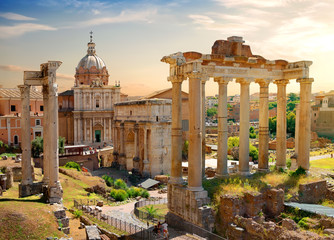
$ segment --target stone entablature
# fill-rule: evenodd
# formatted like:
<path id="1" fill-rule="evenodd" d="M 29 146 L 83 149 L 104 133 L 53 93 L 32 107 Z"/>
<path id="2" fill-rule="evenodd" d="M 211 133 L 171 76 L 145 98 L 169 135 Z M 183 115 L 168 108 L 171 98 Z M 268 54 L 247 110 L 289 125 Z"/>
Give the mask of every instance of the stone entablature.
<path id="1" fill-rule="evenodd" d="M 114 139 L 118 139 L 114 143 L 114 163 L 124 169 L 133 170 L 139 174 L 153 177 L 160 174 L 170 174 L 171 162 L 170 163 L 171 145 L 171 101 L 164 99 L 146 99 L 148 100 L 130 101 L 115 104 L 115 112 L 113 129 Z"/>
<path id="2" fill-rule="evenodd" d="M 158 122 L 171 121 L 171 107 L 172 101 L 164 99 L 144 99 L 146 100 L 128 101 L 115 104 L 115 120 L 122 120 L 120 121 L 129 120 L 139 121 L 154 122 Z"/>

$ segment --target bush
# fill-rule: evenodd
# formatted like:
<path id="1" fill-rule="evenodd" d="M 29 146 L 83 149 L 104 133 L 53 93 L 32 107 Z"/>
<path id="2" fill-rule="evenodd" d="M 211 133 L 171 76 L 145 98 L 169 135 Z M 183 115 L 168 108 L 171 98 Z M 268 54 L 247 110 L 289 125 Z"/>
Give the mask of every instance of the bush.
<path id="1" fill-rule="evenodd" d="M 141 197 L 146 198 L 148 198 L 150 195 L 148 191 L 144 189 L 142 189 L 141 196 Z"/>
<path id="2" fill-rule="evenodd" d="M 134 198 L 140 196 L 141 192 L 141 189 L 137 187 L 131 187 L 127 189 L 127 193 L 129 197 L 130 198 Z"/>
<path id="3" fill-rule="evenodd" d="M 110 196 L 116 200 L 117 201 L 125 201 L 128 197 L 128 195 L 126 191 L 122 189 L 112 189 L 110 193 Z"/>
<path id="4" fill-rule="evenodd" d="M 69 163 L 68 161 L 65 165 L 65 168 L 77 169 L 77 171 L 81 171 L 81 168 L 79 164 L 75 162 L 71 161 Z"/>
<path id="5" fill-rule="evenodd" d="M 75 210 L 73 213 L 74 217 L 76 218 L 80 218 L 81 215 L 82 217 L 83 212 L 80 210 Z"/>
<path id="6" fill-rule="evenodd" d="M 306 170 L 301 167 L 297 167 L 299 168 L 297 169 L 296 170 L 289 173 L 290 176 L 293 177 L 298 177 L 302 175 L 306 175 Z"/>
<path id="7" fill-rule="evenodd" d="M 116 189 L 120 189 L 127 190 L 127 188 L 128 188 L 126 183 L 121 179 L 116 179 L 114 182 L 114 188 Z"/>
<path id="8" fill-rule="evenodd" d="M 110 187 L 114 185 L 114 179 L 111 177 L 107 175 L 103 175 L 102 178 L 103 179 L 105 180 L 107 186 Z"/>
<path id="9" fill-rule="evenodd" d="M 253 161 L 259 160 L 258 159 L 258 157 L 259 153 L 257 148 L 250 144 L 249 151 L 249 156 L 252 157 Z"/>

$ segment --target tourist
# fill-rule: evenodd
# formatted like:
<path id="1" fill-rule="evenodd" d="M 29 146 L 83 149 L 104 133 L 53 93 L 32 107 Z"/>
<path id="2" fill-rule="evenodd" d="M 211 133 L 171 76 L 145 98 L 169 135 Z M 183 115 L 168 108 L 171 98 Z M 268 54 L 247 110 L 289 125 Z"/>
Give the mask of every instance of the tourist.
<path id="1" fill-rule="evenodd" d="M 166 222 L 166 221 L 162 224 L 163 232 L 163 236 L 166 237 L 167 240 L 168 240 L 168 227 L 167 229 L 168 225 Z"/>

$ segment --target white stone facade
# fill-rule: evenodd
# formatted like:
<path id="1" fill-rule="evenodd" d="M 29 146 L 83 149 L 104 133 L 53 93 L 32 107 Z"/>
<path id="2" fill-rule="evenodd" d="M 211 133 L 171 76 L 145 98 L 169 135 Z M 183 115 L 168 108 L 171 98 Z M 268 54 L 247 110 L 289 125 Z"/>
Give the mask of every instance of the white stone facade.
<path id="1" fill-rule="evenodd" d="M 159 174 L 170 174 L 171 162 L 171 100 L 161 99 L 145 99 L 145 100 L 122 102 L 115 105 L 114 128 L 114 139 L 117 139 L 114 144 L 114 160 L 122 168 L 129 170 L 135 169 L 139 174 L 153 177 Z"/>

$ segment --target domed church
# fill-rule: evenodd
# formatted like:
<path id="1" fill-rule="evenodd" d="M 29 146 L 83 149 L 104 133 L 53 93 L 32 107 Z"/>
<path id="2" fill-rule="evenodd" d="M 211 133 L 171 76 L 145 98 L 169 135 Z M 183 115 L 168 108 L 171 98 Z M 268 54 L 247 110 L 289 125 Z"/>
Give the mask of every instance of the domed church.
<path id="1" fill-rule="evenodd" d="M 91 31 L 90 40 L 88 44 L 87 54 L 81 59 L 76 68 L 75 81 L 73 89 L 74 93 L 74 109 L 73 113 L 74 121 L 74 144 L 77 145 L 83 144 L 98 147 L 102 147 L 112 143 L 112 125 L 114 114 L 114 104 L 120 101 L 120 87 L 118 83 L 114 86 L 108 85 L 109 77 L 107 68 L 104 62 L 100 57 L 96 55 L 95 44 L 93 41 Z"/>

